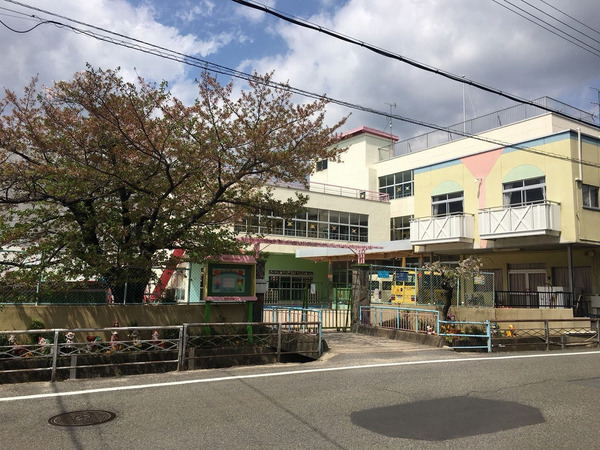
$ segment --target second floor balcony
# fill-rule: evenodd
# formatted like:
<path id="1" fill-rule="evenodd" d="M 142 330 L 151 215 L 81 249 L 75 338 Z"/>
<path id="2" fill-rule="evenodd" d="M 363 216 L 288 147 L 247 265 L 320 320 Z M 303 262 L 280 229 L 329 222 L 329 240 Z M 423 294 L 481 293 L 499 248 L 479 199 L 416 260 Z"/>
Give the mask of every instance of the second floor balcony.
<path id="1" fill-rule="evenodd" d="M 490 240 L 517 237 L 540 236 L 558 236 L 561 230 L 560 217 L 560 204 L 547 201 L 546 202 L 517 206 L 510 206 L 495 208 L 484 209 L 478 212 L 479 222 L 479 232 L 480 238 Z"/>
<path id="2" fill-rule="evenodd" d="M 454 214 L 452 215 L 438 216 L 413 219 L 410 225 L 410 239 L 412 245 L 419 245 L 449 243 L 472 243 L 474 239 L 474 217 L 469 214 Z"/>

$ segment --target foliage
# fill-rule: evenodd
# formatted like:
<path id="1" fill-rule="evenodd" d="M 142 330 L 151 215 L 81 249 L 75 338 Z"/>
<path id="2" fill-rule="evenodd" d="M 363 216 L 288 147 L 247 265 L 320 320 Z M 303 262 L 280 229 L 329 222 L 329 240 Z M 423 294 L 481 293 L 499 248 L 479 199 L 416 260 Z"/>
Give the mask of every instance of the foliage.
<path id="1" fill-rule="evenodd" d="M 270 86 L 271 75 L 256 75 L 239 97 L 234 99 L 232 83 L 224 86 L 205 72 L 198 82 L 198 98 L 192 106 L 186 106 L 168 91 L 166 82 L 156 86 L 139 78 L 136 84 L 125 82 L 117 70 L 94 69 L 89 66 L 70 81 L 59 81 L 48 87 L 38 88 L 36 78 L 26 87 L 22 98 L 9 90 L 0 102 L 0 247 L 17 251 L 0 258 L 0 269 L 13 269 L 4 276 L 33 283 L 43 279 L 102 279 L 108 282 L 118 303 L 128 288 L 127 302 L 141 301 L 153 268 L 180 262 L 171 255 L 174 249 L 186 249 L 186 259 L 200 261 L 211 256 L 239 251 L 231 225 L 250 213 L 266 209 L 284 217 L 295 214 L 306 201 L 301 195 L 283 202 L 274 199 L 267 183 L 305 182 L 318 160 L 335 159 L 342 150 L 336 147 L 336 132 L 342 121 L 330 127 L 324 124 L 324 100 L 299 105 L 291 103 L 291 92 Z"/>
<path id="2" fill-rule="evenodd" d="M 481 259 L 470 255 L 468 258 L 461 260 L 457 266 L 442 265 L 440 261 L 436 261 L 426 264 L 425 268 L 436 273 L 440 273 L 449 287 L 454 288 L 456 287 L 460 278 L 472 278 L 480 274 L 480 271 L 483 266 Z"/>
<path id="3" fill-rule="evenodd" d="M 440 261 L 425 264 L 426 269 L 442 275 L 442 283 L 441 287 L 445 290 L 445 302 L 442 311 L 442 318 L 447 321 L 449 309 L 451 305 L 453 292 L 458 283 L 460 278 L 472 278 L 478 275 L 483 265 L 481 259 L 470 255 L 468 258 L 461 260 L 457 266 L 442 265 Z"/>

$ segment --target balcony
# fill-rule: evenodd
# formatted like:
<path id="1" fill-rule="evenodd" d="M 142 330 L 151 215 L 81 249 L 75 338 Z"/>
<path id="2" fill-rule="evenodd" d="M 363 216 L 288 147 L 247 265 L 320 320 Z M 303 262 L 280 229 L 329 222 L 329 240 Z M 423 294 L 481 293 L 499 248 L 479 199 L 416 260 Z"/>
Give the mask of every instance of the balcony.
<path id="1" fill-rule="evenodd" d="M 479 234 L 481 239 L 492 240 L 506 238 L 536 236 L 558 236 L 561 230 L 560 223 L 560 205 L 552 202 L 540 203 L 514 207 L 506 207 L 485 209 L 479 211 Z"/>
<path id="2" fill-rule="evenodd" d="M 445 243 L 472 243 L 474 239 L 474 216 L 467 214 L 454 214 L 456 215 L 439 216 L 415 219 L 411 221 L 410 228 L 410 240 L 412 245 L 440 244 Z"/>

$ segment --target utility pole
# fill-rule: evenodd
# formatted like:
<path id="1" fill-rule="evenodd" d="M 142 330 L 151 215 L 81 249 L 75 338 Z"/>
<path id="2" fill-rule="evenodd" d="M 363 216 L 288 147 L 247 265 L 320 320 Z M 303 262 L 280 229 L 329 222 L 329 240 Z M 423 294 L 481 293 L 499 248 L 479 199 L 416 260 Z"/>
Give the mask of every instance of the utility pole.
<path id="1" fill-rule="evenodd" d="M 392 103 L 384 103 L 390 107 L 389 125 L 390 129 L 391 149 L 391 157 L 395 157 L 394 140 L 393 134 L 392 113 L 392 108 L 396 110 L 396 103 L 390 104 Z"/>

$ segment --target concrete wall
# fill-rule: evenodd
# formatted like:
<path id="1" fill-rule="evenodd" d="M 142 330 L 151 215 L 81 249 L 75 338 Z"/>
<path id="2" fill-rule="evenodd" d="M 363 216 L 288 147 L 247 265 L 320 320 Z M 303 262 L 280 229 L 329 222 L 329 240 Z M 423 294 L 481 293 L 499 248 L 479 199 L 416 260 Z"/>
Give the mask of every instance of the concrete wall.
<path id="1" fill-rule="evenodd" d="M 59 305 L 47 306 L 23 305 L 5 305 L 0 314 L 0 331 L 26 330 L 33 320 L 41 320 L 47 328 L 94 328 L 111 327 L 116 319 L 121 326 L 126 326 L 134 321 L 140 326 L 165 326 L 204 321 L 205 309 L 205 304 L 187 305 L 132 305 L 68 306 Z M 216 304 L 212 303 L 210 309 L 210 322 L 242 322 L 247 321 L 247 304 Z"/>

